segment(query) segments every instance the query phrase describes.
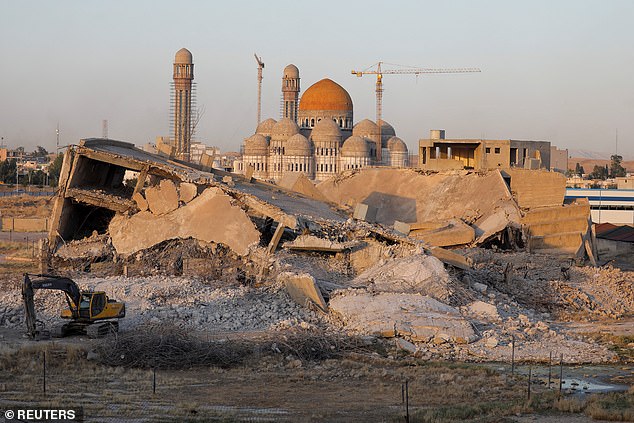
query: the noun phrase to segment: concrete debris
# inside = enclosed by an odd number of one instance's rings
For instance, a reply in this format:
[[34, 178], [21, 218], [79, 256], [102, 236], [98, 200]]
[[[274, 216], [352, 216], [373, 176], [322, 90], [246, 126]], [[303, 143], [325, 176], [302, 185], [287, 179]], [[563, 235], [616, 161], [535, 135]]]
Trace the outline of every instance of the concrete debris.
[[321, 201], [327, 201], [323, 194], [316, 188], [315, 184], [306, 177], [304, 173], [298, 172], [287, 172], [277, 183], [277, 185], [288, 190], [296, 192], [313, 199]]
[[353, 290], [337, 292], [330, 300], [329, 306], [332, 313], [336, 315], [343, 327], [358, 333], [386, 336], [403, 336], [415, 342], [434, 342], [441, 343], [448, 342], [467, 343], [475, 341], [478, 337], [470, 323], [460, 315], [459, 311], [430, 297], [419, 294], [386, 292], [375, 294]]
[[181, 202], [188, 203], [191, 201], [197, 196], [198, 190], [197, 186], [192, 183], [184, 182], [179, 185], [179, 198]]
[[424, 255], [414, 255], [407, 257], [385, 261], [381, 259], [371, 268], [357, 276], [352, 282], [352, 286], [364, 286], [373, 291], [387, 292], [418, 293], [429, 296], [439, 301], [448, 302], [454, 293], [450, 287], [450, 277], [441, 261], [432, 256]]
[[374, 223], [376, 220], [377, 211], [378, 211], [377, 207], [371, 206], [367, 204], [363, 203], [358, 203], [355, 208], [353, 215], [353, 218], [371, 223]]
[[329, 240], [310, 235], [300, 235], [292, 241], [287, 242], [283, 244], [283, 247], [290, 250], [316, 251], [329, 252], [341, 252], [352, 247], [352, 243], [342, 243]]
[[[458, 219], [452, 219], [445, 221], [423, 222], [409, 225], [409, 230], [407, 234], [411, 237], [421, 240], [427, 244], [433, 246], [443, 247], [470, 244], [475, 240], [475, 229]], [[395, 221], [395, 230], [402, 232], [397, 229], [397, 224]], [[405, 229], [403, 224], [400, 229]]]
[[145, 196], [148, 203], [149, 209], [154, 215], [163, 215], [175, 210], [178, 208], [178, 194], [175, 183], [168, 179], [162, 179], [159, 186], [150, 187], [145, 190]]
[[230, 197], [217, 188], [208, 188], [199, 196], [193, 200], [185, 207], [178, 208], [169, 213], [158, 216], [149, 212], [141, 212], [129, 217], [120, 214], [112, 218], [108, 230], [114, 247], [118, 254], [128, 255], [150, 247], [165, 240], [177, 238], [194, 238], [208, 242], [222, 243], [228, 246], [241, 255], [246, 255], [250, 248], [258, 244], [260, 239], [260, 233], [242, 209], [231, 204]]
[[396, 347], [410, 354], [415, 354], [418, 350], [418, 349], [415, 344], [412, 343], [402, 338], [395, 338], [395, 341]]
[[137, 207], [140, 211], [144, 211], [148, 210], [149, 206], [148, 202], [145, 198], [140, 192], [135, 192], [137, 193], [134, 193], [132, 198], [136, 203]]
[[[516, 359], [545, 359], [555, 345], [568, 361], [604, 362], [615, 356], [597, 343], [571, 335], [560, 320], [619, 319], [634, 313], [633, 274], [610, 267], [584, 267], [577, 253], [598, 260], [588, 221], [590, 211], [588, 202], [564, 205], [562, 177], [545, 172], [526, 170], [433, 173], [409, 169], [369, 168], [343, 174], [315, 186], [300, 173], [290, 174], [274, 185], [215, 170], [203, 171], [181, 162], [140, 151], [128, 143], [91, 139], [69, 149], [62, 166], [59, 191], [50, 220], [49, 240], [54, 265], [92, 272], [93, 277], [77, 280], [84, 286], [106, 291], [128, 304], [128, 328], [143, 322], [173, 321], [195, 329], [235, 331], [319, 326], [358, 334], [393, 338], [397, 351], [431, 358], [509, 360], [511, 338], [517, 341]], [[18, 293], [0, 292], [0, 325], [17, 328], [22, 319]], [[43, 297], [45, 321], [56, 321], [61, 298]], [[128, 170], [139, 174], [136, 186], [125, 186], [123, 178]], [[125, 268], [126, 277], [99, 278], [97, 274], [121, 275]], [[551, 252], [576, 257], [572, 261]]]
[[301, 305], [313, 304], [323, 311], [327, 313], [328, 307], [318, 287], [314, 278], [308, 274], [295, 274], [288, 272], [278, 275], [277, 281], [283, 283], [292, 299]]

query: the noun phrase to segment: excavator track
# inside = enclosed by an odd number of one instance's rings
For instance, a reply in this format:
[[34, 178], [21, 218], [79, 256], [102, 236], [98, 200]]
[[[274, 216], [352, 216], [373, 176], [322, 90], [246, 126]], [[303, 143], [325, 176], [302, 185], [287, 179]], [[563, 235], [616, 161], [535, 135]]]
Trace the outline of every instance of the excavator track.
[[118, 322], [114, 321], [110, 321], [91, 325], [86, 327], [86, 335], [90, 338], [99, 338], [107, 336], [118, 332], [119, 327]]

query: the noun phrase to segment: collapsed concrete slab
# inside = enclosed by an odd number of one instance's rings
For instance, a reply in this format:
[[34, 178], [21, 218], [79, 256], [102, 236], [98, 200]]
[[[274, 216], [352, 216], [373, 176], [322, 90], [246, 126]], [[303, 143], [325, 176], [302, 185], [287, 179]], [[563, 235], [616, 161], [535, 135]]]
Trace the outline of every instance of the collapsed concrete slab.
[[457, 310], [430, 297], [419, 294], [386, 292], [375, 294], [363, 291], [349, 290], [337, 292], [330, 300], [329, 305], [330, 311], [337, 317], [344, 327], [355, 332], [389, 337], [402, 336], [410, 339], [415, 342], [428, 342], [433, 341], [439, 343], [445, 342], [468, 343], [475, 341], [478, 337], [470, 322], [463, 318]]
[[419, 254], [401, 258], [393, 259], [386, 261], [381, 260], [374, 266], [357, 276], [351, 283], [355, 286], [364, 286], [373, 291], [392, 292], [403, 292], [418, 293], [429, 296], [440, 301], [448, 301], [454, 292], [450, 289], [450, 278], [441, 261], [432, 256]]
[[290, 250], [307, 251], [317, 251], [338, 253], [350, 248], [352, 245], [348, 243], [348, 244], [341, 243], [310, 235], [300, 235], [292, 241], [284, 243], [283, 247]]
[[532, 170], [516, 168], [511, 168], [503, 171], [504, 176], [508, 175], [510, 179], [510, 187], [519, 207], [523, 209], [531, 209], [539, 207], [557, 206], [561, 206], [564, 200], [566, 185], [566, 179], [563, 174], [556, 172], [550, 172], [543, 170]]
[[326, 201], [326, 199], [320, 191], [316, 188], [315, 184], [306, 177], [304, 173], [298, 172], [290, 172], [285, 174], [276, 184], [288, 190], [296, 192], [306, 196], [307, 197], [321, 201]]
[[177, 209], [178, 207], [178, 194], [175, 183], [168, 179], [163, 179], [158, 186], [148, 187], [145, 191], [145, 196], [150, 211], [156, 215], [160, 215], [168, 213]]
[[475, 229], [458, 219], [450, 219], [452, 220], [441, 222], [438, 221], [417, 223], [410, 226], [409, 236], [423, 241], [427, 244], [433, 246], [443, 247], [469, 244], [475, 240]]
[[296, 274], [289, 272], [279, 274], [277, 280], [285, 285], [287, 291], [293, 300], [304, 307], [309, 303], [313, 304], [323, 311], [327, 312], [328, 307], [318, 287], [314, 278], [308, 274]]
[[114, 247], [118, 254], [128, 255], [157, 244], [167, 239], [182, 238], [194, 238], [208, 242], [222, 243], [241, 255], [246, 255], [251, 247], [258, 244], [260, 239], [260, 233], [242, 209], [231, 204], [231, 198], [218, 188], [210, 187], [186, 206], [177, 209], [169, 213], [158, 216], [150, 212], [141, 212], [129, 217], [122, 215], [118, 215], [113, 218], [108, 228]]

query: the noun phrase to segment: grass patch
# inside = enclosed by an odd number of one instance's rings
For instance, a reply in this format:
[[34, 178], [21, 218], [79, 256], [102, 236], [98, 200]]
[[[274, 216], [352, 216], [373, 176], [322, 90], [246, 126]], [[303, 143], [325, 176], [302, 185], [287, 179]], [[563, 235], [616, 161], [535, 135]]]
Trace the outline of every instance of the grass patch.
[[625, 362], [634, 362], [634, 348], [632, 348], [630, 344], [634, 344], [634, 335], [617, 335], [606, 333], [588, 333], [587, 336], [600, 343], [607, 345], [609, 349], [618, 355], [620, 361]]

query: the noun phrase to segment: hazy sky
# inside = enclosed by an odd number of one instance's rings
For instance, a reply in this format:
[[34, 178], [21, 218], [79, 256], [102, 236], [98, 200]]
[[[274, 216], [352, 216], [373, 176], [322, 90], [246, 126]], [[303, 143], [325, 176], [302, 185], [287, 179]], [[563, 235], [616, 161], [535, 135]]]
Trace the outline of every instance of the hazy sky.
[[206, 110], [198, 129], [198, 139], [226, 150], [238, 150], [243, 139], [254, 132], [256, 120], [257, 66], [252, 53], [257, 52], [265, 62], [262, 105], [264, 117], [279, 118], [281, 73], [289, 62], [299, 66], [302, 89], [327, 76], [346, 88], [353, 98], [355, 121], [375, 117], [374, 77], [353, 77], [350, 69], [363, 69], [379, 61], [422, 67], [480, 67], [483, 73], [448, 75], [389, 75], [384, 77], [384, 117], [413, 151], [430, 129], [445, 129], [449, 138], [502, 138], [546, 140], [560, 147], [612, 152], [615, 147], [615, 132], [618, 127], [618, 150], [627, 157], [634, 153], [634, 0], [560, 1], [295, 1], [65, 1], [0, 0], [0, 134], [8, 146], [55, 148], [55, 126], [60, 123], [62, 144], [75, 143], [83, 137], [101, 136], [103, 118], [109, 121], [109, 137], [141, 144], [169, 133], [169, 88], [175, 51], [185, 46], [193, 53], [198, 102]]

